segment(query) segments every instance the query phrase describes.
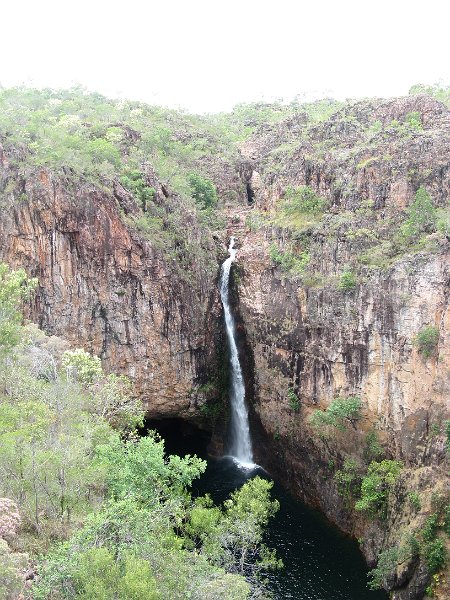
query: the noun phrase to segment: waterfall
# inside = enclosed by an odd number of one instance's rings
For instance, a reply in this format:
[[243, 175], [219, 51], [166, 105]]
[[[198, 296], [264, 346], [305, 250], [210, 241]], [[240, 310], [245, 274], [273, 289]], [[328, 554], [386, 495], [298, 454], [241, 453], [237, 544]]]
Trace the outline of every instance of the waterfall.
[[230, 425], [230, 435], [229, 454], [243, 467], [250, 468], [254, 467], [250, 435], [248, 413], [245, 401], [245, 389], [235, 336], [235, 325], [229, 302], [229, 281], [231, 265], [235, 259], [237, 251], [234, 247], [234, 238], [231, 237], [228, 250], [230, 256], [224, 262], [222, 266], [220, 284], [220, 293], [224, 311], [226, 330], [230, 353], [230, 378], [231, 382], [230, 399], [231, 416]]

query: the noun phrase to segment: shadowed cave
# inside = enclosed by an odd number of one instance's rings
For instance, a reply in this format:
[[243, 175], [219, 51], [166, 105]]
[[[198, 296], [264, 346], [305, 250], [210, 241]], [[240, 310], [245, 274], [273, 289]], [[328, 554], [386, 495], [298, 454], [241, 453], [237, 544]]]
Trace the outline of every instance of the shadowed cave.
[[164, 419], [145, 419], [143, 428], [140, 433], [144, 434], [149, 430], [156, 430], [165, 441], [166, 454], [176, 454], [182, 456], [186, 454], [194, 454], [205, 459], [208, 455], [208, 449], [211, 439], [211, 432], [201, 429], [191, 422], [178, 418], [166, 418]]

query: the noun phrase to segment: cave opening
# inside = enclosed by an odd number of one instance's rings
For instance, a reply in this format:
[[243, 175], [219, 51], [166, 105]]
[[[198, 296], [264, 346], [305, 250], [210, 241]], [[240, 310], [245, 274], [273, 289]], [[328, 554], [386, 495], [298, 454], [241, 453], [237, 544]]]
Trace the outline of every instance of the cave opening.
[[166, 454], [173, 454], [181, 456], [188, 454], [195, 454], [200, 457], [206, 459], [209, 453], [208, 450], [211, 440], [211, 432], [202, 429], [193, 423], [180, 418], [165, 418], [161, 419], [145, 419], [143, 428], [140, 431], [142, 435], [146, 435], [149, 430], [156, 430], [160, 436], [164, 439]]
[[251, 186], [251, 183], [247, 181], [246, 186], [247, 202], [250, 206], [254, 204], [255, 198], [255, 194]]

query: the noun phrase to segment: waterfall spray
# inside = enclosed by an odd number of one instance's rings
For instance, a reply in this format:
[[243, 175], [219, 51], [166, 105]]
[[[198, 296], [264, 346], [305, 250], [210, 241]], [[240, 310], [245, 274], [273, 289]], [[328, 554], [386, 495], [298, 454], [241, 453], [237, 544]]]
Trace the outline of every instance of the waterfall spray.
[[234, 238], [230, 237], [229, 256], [224, 262], [222, 266], [220, 284], [220, 293], [224, 311], [226, 330], [230, 353], [230, 381], [231, 385], [230, 396], [230, 406], [231, 410], [229, 454], [243, 467], [250, 468], [254, 466], [253, 459], [249, 426], [248, 413], [245, 401], [245, 388], [235, 336], [235, 325], [229, 302], [229, 282], [231, 265], [235, 259], [237, 251], [234, 247]]

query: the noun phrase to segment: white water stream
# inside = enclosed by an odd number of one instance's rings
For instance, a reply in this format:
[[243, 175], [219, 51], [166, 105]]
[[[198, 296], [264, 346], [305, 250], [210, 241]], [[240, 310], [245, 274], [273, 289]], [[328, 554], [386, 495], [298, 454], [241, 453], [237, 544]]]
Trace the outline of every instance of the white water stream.
[[245, 401], [245, 389], [235, 336], [235, 325], [229, 302], [229, 282], [231, 266], [235, 259], [237, 251], [234, 247], [234, 238], [231, 237], [228, 250], [230, 256], [224, 262], [222, 266], [220, 284], [220, 292], [224, 310], [226, 330], [230, 353], [230, 404], [231, 412], [229, 453], [243, 468], [250, 468], [254, 467], [249, 425], [248, 413]]

